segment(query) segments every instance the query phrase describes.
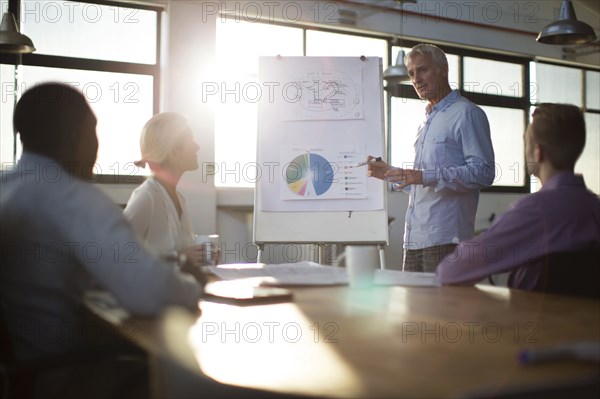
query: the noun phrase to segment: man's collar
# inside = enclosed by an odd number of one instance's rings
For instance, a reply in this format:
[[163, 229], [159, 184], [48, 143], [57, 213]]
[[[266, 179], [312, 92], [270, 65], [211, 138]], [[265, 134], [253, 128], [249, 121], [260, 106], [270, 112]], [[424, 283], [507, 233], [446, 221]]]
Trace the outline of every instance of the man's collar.
[[427, 104], [426, 109], [427, 115], [434, 109], [442, 112], [461, 97], [461, 95], [458, 89], [454, 89], [447, 94], [443, 99], [433, 106], [429, 103]]

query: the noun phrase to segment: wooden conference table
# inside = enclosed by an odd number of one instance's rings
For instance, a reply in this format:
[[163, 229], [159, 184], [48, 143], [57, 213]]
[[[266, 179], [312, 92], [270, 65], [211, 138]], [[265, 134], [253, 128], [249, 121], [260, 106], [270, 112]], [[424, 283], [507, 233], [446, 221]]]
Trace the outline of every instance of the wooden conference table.
[[87, 307], [151, 354], [179, 359], [195, 368], [191, 374], [202, 372], [220, 382], [284, 393], [338, 397], [455, 397], [484, 392], [488, 394], [565, 383], [598, 374], [598, 365], [571, 360], [524, 365], [519, 364], [518, 352], [523, 349], [538, 349], [573, 341], [598, 341], [600, 336], [600, 302], [486, 286], [425, 288], [411, 287], [377, 287], [372, 289], [354, 290], [347, 287], [295, 288], [293, 302], [252, 306], [237, 306], [201, 301], [202, 315], [198, 318], [182, 311], [167, 314], [160, 320], [132, 318], [87, 299]]

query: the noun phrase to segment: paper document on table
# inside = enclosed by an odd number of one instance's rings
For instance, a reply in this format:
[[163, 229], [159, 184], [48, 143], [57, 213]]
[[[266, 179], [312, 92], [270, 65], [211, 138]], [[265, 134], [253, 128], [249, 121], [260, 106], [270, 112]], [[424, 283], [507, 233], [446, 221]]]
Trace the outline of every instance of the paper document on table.
[[[207, 267], [209, 271], [224, 280], [250, 278], [257, 279], [263, 285], [279, 285], [283, 286], [306, 285], [344, 285], [348, 284], [346, 269], [332, 266], [325, 266], [312, 262], [304, 262], [281, 264], [264, 264], [260, 263], [242, 264], [231, 264]], [[409, 286], [432, 287], [439, 286], [434, 273], [405, 272], [394, 270], [383, 270], [377, 269], [375, 275], [374, 284], [384, 286]]]
[[312, 262], [302, 262], [283, 264], [237, 264], [214, 266], [209, 267], [210, 272], [225, 280], [264, 277], [261, 281], [261, 285], [342, 285], [347, 284], [347, 278], [345, 269], [329, 266], [325, 266]]
[[406, 272], [395, 270], [383, 269], [385, 270], [377, 270], [376, 272], [374, 281], [375, 285], [391, 286], [408, 286], [431, 287], [435, 287], [440, 285], [434, 274], [436, 273], [412, 272]]

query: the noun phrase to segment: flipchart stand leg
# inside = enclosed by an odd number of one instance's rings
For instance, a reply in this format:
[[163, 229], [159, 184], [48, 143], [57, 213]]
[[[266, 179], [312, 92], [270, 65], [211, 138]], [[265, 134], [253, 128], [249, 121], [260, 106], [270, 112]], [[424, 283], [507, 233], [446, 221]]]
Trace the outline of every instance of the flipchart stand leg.
[[383, 244], [378, 244], [379, 253], [380, 261], [380, 265], [381, 269], [386, 269], [385, 260], [385, 245]]
[[322, 244], [317, 244], [318, 252], [318, 262], [319, 264], [323, 264], [324, 254], [324, 245]]
[[258, 250], [257, 253], [257, 263], [262, 263], [263, 246], [264, 245], [258, 244], [254, 244], [256, 245]]

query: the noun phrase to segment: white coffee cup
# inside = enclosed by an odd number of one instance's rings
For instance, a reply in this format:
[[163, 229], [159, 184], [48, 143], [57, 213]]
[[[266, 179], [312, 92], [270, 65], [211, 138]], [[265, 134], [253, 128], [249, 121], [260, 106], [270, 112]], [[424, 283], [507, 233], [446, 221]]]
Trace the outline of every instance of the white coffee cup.
[[203, 263], [209, 265], [216, 265], [218, 261], [219, 241], [219, 234], [211, 234], [209, 235], [195, 235], [195, 244], [201, 246], [202, 246], [204, 256]]
[[348, 245], [345, 250], [346, 265], [349, 283], [351, 287], [362, 288], [372, 286], [374, 278], [375, 270], [379, 267], [380, 263], [379, 252], [377, 247], [372, 245]]

